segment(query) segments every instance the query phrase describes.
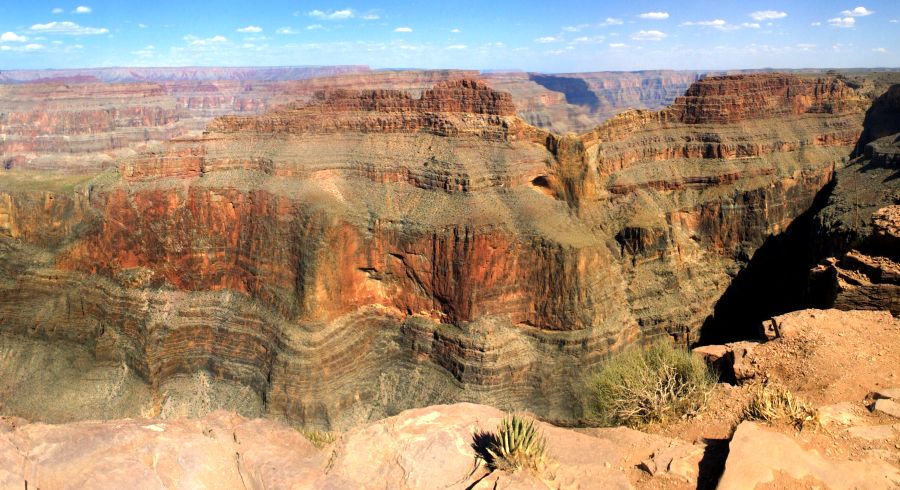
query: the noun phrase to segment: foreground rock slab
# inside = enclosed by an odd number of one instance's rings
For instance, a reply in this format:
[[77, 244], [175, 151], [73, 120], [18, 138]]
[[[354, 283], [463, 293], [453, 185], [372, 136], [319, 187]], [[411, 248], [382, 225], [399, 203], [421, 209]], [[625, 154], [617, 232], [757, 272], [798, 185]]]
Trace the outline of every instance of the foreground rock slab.
[[683, 484], [696, 485], [702, 446], [625, 429], [596, 429], [580, 432], [539, 423], [546, 437], [549, 456], [545, 470], [541, 474], [493, 472], [477, 456], [475, 435], [494, 431], [505, 412], [473, 403], [418, 408], [344, 433], [331, 445], [318, 450], [299, 431], [271, 420], [249, 420], [229, 412], [217, 411], [202, 419], [159, 421], [135, 419], [50, 425], [9, 418], [0, 420], [0, 487], [65, 489], [262, 488], [272, 489], [293, 488], [379, 488], [520, 488], [633, 489], [639, 461], [647, 460], [659, 475], [675, 474]]
[[872, 460], [864, 462], [828, 460], [815, 452], [806, 450], [789, 437], [753, 422], [743, 422], [738, 427], [731, 442], [728, 460], [718, 488], [724, 490], [754, 489], [762, 485], [773, 485], [765, 488], [799, 488], [801, 479], [805, 483], [812, 481], [823, 484], [826, 489], [890, 489], [900, 487], [900, 470], [882, 461]]

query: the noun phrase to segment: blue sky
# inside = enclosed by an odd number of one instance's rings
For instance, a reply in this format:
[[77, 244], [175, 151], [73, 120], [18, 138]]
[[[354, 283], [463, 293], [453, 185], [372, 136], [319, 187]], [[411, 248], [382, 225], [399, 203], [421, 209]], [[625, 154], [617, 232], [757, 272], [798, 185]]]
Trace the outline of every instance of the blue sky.
[[722, 69], [776, 67], [899, 67], [900, 59], [900, 0], [820, 0], [786, 1], [723, 0], [533, 1], [341, 1], [143, 0], [81, 0], [77, 3], [58, 1], [0, 0], [0, 69], [65, 68], [113, 66], [258, 66], [340, 64], [367, 64], [375, 68], [419, 67], [424, 68], [514, 69], [551, 72], [656, 69]]

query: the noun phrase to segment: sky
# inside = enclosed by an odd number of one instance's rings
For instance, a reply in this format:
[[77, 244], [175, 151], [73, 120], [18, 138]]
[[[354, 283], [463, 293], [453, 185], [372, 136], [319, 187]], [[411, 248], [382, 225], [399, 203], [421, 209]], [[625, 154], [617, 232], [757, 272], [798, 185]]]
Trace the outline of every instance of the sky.
[[277, 66], [363, 64], [376, 68], [449, 68], [559, 72], [656, 69], [688, 69], [900, 67], [900, 0], [771, 0], [627, 0], [405, 1], [165, 0], [80, 0], [76, 1], [0, 0], [0, 69], [78, 68], [120, 66]]

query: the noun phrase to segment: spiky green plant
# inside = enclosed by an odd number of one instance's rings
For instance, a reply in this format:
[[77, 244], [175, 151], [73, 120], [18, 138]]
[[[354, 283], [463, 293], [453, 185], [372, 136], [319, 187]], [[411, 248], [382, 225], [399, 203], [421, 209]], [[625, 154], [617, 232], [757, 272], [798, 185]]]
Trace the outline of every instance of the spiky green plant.
[[514, 471], [524, 468], [539, 471], [544, 464], [546, 443], [543, 435], [536, 426], [534, 421], [518, 415], [510, 415], [502, 420], [495, 435], [487, 450], [490, 457], [489, 463], [493, 468], [510, 471]]

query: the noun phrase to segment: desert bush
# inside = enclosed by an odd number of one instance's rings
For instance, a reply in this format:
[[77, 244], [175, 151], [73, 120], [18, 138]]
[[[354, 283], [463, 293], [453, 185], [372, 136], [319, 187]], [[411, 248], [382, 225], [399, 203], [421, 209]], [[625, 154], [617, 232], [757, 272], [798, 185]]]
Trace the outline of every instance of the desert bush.
[[639, 427], [650, 423], [663, 422], [676, 418], [690, 416], [698, 412], [705, 404], [716, 379], [703, 360], [693, 356], [690, 352], [667, 343], [660, 342], [645, 349], [633, 349], [613, 355], [599, 372], [594, 375], [589, 383], [589, 411], [601, 425], [626, 425], [632, 427]]
[[818, 422], [817, 411], [810, 405], [800, 400], [787, 389], [774, 383], [758, 384], [754, 389], [751, 400], [744, 409], [743, 418], [747, 420], [758, 420], [772, 423], [787, 422], [800, 429]]
[[321, 449], [333, 443], [336, 439], [336, 433], [313, 429], [300, 429], [301, 434], [315, 446], [316, 448]]
[[497, 433], [493, 434], [487, 447], [488, 463], [492, 468], [510, 471], [514, 471], [524, 468], [539, 471], [543, 468], [545, 456], [545, 438], [536, 426], [534, 421], [517, 415], [511, 415], [503, 419], [498, 427]]

